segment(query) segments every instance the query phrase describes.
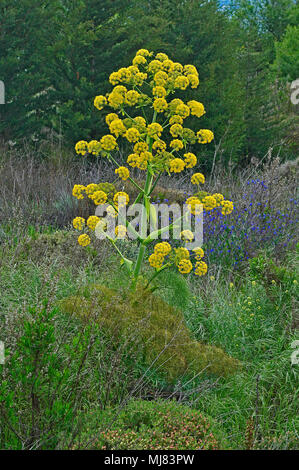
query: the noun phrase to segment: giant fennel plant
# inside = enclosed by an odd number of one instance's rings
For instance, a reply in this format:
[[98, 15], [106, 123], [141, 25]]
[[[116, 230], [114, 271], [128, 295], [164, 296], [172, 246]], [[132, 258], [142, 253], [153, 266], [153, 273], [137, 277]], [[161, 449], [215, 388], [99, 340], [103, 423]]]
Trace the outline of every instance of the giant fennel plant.
[[[185, 102], [177, 96], [188, 88], [195, 89], [199, 84], [198, 72], [195, 66], [174, 62], [164, 53], [155, 54], [145, 49], [139, 49], [130, 66], [111, 73], [109, 80], [114, 89], [106, 95], [95, 96], [94, 106], [101, 111], [108, 109], [105, 119], [110, 132], [99, 140], [79, 141], [75, 147], [77, 153], [84, 156], [89, 154], [108, 158], [116, 166], [115, 173], [121, 180], [128, 181], [138, 189], [138, 195], [133, 204], [141, 203], [144, 209], [140, 226], [147, 227], [144, 237], [126, 220], [115, 228], [115, 237], [106, 235], [117, 251], [131, 278], [132, 289], [137, 285], [147, 246], [177, 222], [148, 233], [149, 223], [152, 210], [151, 195], [159, 179], [163, 172], [177, 174], [196, 167], [198, 163], [197, 156], [189, 150], [194, 143], [207, 144], [214, 139], [213, 131], [206, 129], [193, 130], [186, 126], [189, 118], [201, 118], [205, 113], [204, 105], [194, 99]], [[152, 278], [168, 267], [175, 265], [182, 274], [187, 274], [194, 270], [194, 275], [203, 276], [207, 271], [207, 265], [203, 260], [204, 252], [201, 247], [188, 249], [188, 243], [195, 237], [190, 230], [182, 230], [180, 236], [185, 245], [174, 249], [167, 241], [159, 241], [147, 260], [155, 271]], [[80, 200], [86, 197], [91, 199], [97, 207], [105, 203], [109, 216], [117, 217], [121, 207], [129, 205], [130, 199], [126, 191], [119, 191], [114, 194], [104, 192], [102, 184], [91, 183], [86, 186], [76, 184], [73, 189], [73, 196]], [[191, 214], [198, 215], [199, 208], [209, 211], [220, 206], [223, 214], [229, 214], [233, 209], [233, 203], [224, 199], [223, 195], [203, 193], [203, 197], [198, 194], [186, 199], [186, 204]], [[91, 243], [91, 234], [99, 227], [105, 233], [105, 224], [101, 218], [92, 214], [87, 220], [77, 216], [73, 221], [74, 228], [82, 231], [77, 241], [84, 247]], [[135, 235], [139, 245], [138, 255], [134, 261], [123, 256], [115, 240], [125, 238], [129, 232]], [[115, 156], [121, 139], [125, 139], [133, 148], [127, 158], [127, 166], [118, 163]], [[145, 173], [143, 185], [133, 179], [129, 167], [137, 169]], [[191, 183], [195, 185], [204, 184], [205, 180], [203, 173], [195, 172], [191, 177]]]

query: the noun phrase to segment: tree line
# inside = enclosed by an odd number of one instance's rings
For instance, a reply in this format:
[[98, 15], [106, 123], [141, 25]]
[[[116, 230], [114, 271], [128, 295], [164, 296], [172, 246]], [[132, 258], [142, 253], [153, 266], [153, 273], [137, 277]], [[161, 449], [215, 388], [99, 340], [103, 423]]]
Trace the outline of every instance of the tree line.
[[0, 136], [5, 141], [19, 142], [25, 138], [36, 140], [44, 138], [50, 132], [63, 137], [64, 144], [72, 146], [77, 140], [99, 137], [105, 128], [104, 118], [93, 106], [94, 96], [108, 92], [111, 87], [107, 79], [111, 72], [128, 65], [139, 48], [165, 52], [177, 62], [194, 64], [199, 72], [200, 85], [192, 94], [193, 99], [203, 102], [207, 111], [201, 122], [201, 127], [212, 129], [215, 135], [215, 145], [205, 151], [207, 156], [214, 154], [226, 164], [230, 162], [241, 165], [248, 163], [252, 157], [261, 159], [269, 148], [279, 147], [282, 157], [293, 158], [298, 147], [296, 106], [290, 102], [290, 83], [299, 77], [299, 2], [292, 0], [239, 0], [227, 2], [200, 0], [24, 0], [0, 0], [0, 79], [5, 83], [5, 105], [0, 105]]

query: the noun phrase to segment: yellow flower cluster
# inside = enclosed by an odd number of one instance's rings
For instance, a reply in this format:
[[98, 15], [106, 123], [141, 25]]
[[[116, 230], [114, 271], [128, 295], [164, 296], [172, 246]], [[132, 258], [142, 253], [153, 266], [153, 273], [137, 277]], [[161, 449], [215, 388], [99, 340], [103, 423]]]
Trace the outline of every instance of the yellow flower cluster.
[[148, 259], [150, 266], [151, 266], [156, 269], [160, 269], [162, 267], [164, 259], [164, 256], [160, 254], [154, 253], [150, 255]]
[[131, 128], [130, 128], [126, 131], [125, 136], [129, 142], [136, 142], [140, 139], [140, 135], [139, 130], [133, 127]]
[[196, 215], [200, 215], [202, 212], [202, 208], [203, 206], [199, 198], [192, 196], [193, 197], [189, 197], [186, 201], [186, 203], [191, 214]]
[[202, 276], [206, 274], [207, 272], [208, 267], [206, 263], [203, 261], [199, 261], [195, 263], [195, 269], [194, 273], [199, 276]]
[[195, 100], [190, 100], [187, 104], [190, 109], [191, 115], [193, 115], [199, 118], [203, 115], [205, 114], [205, 112], [204, 105], [201, 103]]
[[206, 129], [202, 129], [197, 132], [197, 134], [198, 142], [201, 144], [209, 143], [214, 139], [214, 135], [212, 131]]
[[85, 219], [81, 217], [75, 217], [77, 218], [73, 219], [73, 226], [76, 230], [80, 230], [81, 231], [85, 225]]
[[118, 225], [115, 229], [115, 234], [118, 238], [123, 239], [126, 237], [127, 231], [127, 230], [126, 226], [122, 225]]
[[181, 274], [186, 274], [190, 273], [192, 269], [192, 265], [191, 261], [186, 259], [182, 259], [178, 264], [178, 268]]
[[190, 258], [190, 254], [187, 248], [183, 247], [180, 247], [175, 249], [175, 263], [178, 264], [181, 260], [188, 259]]
[[80, 154], [85, 155], [88, 150], [88, 142], [82, 140], [78, 142], [77, 142], [75, 146], [75, 150], [77, 154]]
[[200, 259], [204, 257], [204, 251], [201, 247], [197, 247], [192, 250], [193, 251], [195, 255], [195, 259], [198, 260], [202, 260]]
[[94, 105], [98, 110], [102, 110], [107, 103], [107, 100], [105, 96], [101, 95], [97, 96], [96, 96], [94, 100]]
[[99, 205], [107, 203], [106, 202], [108, 197], [106, 193], [104, 191], [100, 190], [101, 191], [95, 191], [90, 197], [93, 201], [95, 205]]
[[82, 246], [84, 247], [89, 245], [91, 242], [91, 241], [90, 237], [86, 234], [83, 234], [78, 237], [78, 243]]
[[112, 134], [113, 134], [117, 137], [121, 136], [125, 134], [127, 129], [126, 128], [122, 120], [118, 118], [116, 118], [112, 120], [109, 125], [109, 129], [111, 133]]
[[208, 210], [212, 210], [217, 206], [217, 202], [216, 199], [212, 196], [207, 196], [202, 199], [202, 202], [205, 210], [210, 211]]
[[232, 201], [226, 200], [222, 200], [224, 201], [221, 201], [222, 210], [222, 214], [225, 215], [227, 215], [231, 213], [234, 209], [234, 207]]
[[170, 160], [169, 165], [170, 172], [179, 173], [183, 171], [185, 167], [185, 163], [182, 159], [178, 158], [173, 158], [175, 159]]
[[72, 195], [78, 199], [78, 200], [83, 199], [84, 199], [84, 195], [81, 193], [85, 192], [85, 186], [81, 185], [74, 185], [72, 192]]
[[169, 243], [167, 242], [160, 242], [155, 245], [154, 249], [154, 253], [149, 256], [148, 260], [150, 265], [156, 269], [160, 269], [162, 267], [165, 257], [169, 255], [171, 251], [171, 247]]
[[160, 255], [167, 256], [171, 251], [171, 245], [167, 242], [159, 242], [161, 243], [157, 243], [154, 248], [154, 252], [157, 254], [162, 254]]
[[115, 170], [115, 174], [116, 174], [124, 181], [125, 181], [129, 178], [130, 174], [128, 168], [121, 166]]
[[189, 230], [183, 230], [180, 234], [180, 238], [188, 243], [189, 242], [191, 242], [194, 238], [194, 234]]
[[117, 192], [114, 196], [113, 201], [116, 207], [121, 207], [127, 205], [129, 202], [129, 195], [125, 192], [119, 191], [121, 192]]
[[191, 179], [191, 183], [194, 184], [195, 184], [199, 185], [200, 183], [203, 184], [205, 183], [205, 178], [203, 174], [201, 173], [196, 173], [192, 175]]
[[185, 154], [184, 155], [184, 156], [186, 168], [192, 168], [196, 166], [197, 162], [197, 158], [193, 153], [189, 152]]
[[100, 220], [100, 218], [96, 216], [90, 216], [87, 220], [87, 225], [90, 230], [94, 231], [96, 227], [96, 226]]
[[111, 135], [106, 135], [101, 138], [100, 143], [103, 149], [109, 152], [113, 150], [117, 147], [117, 143], [115, 137]]

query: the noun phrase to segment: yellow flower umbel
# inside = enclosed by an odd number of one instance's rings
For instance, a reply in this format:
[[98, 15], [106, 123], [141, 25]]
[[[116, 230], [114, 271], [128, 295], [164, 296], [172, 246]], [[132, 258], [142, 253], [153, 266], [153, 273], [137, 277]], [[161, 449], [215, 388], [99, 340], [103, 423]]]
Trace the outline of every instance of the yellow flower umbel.
[[189, 242], [191, 242], [194, 238], [194, 234], [189, 230], [183, 230], [180, 234], [180, 238], [184, 241], [188, 243]]
[[97, 205], [105, 204], [107, 200], [107, 194], [103, 191], [99, 190], [101, 191], [97, 191], [92, 194], [91, 198], [96, 206]]
[[202, 129], [197, 132], [198, 143], [203, 144], [209, 143], [214, 139], [214, 135], [212, 131], [206, 129]]
[[164, 259], [164, 256], [160, 254], [154, 253], [150, 255], [148, 259], [149, 263], [152, 267], [156, 269], [160, 269], [162, 267]]
[[80, 231], [84, 228], [85, 224], [85, 219], [81, 217], [75, 217], [77, 218], [73, 219], [73, 226], [76, 230], [80, 230]]
[[82, 246], [84, 247], [89, 245], [91, 242], [91, 241], [90, 237], [86, 234], [83, 234], [78, 237], [78, 243]]
[[226, 200], [222, 200], [224, 201], [221, 201], [222, 210], [222, 214], [224, 215], [228, 215], [229, 214], [233, 211], [234, 207], [232, 201]]
[[96, 226], [100, 220], [100, 218], [96, 216], [90, 216], [87, 220], [87, 225], [90, 230], [94, 231], [96, 227]]
[[72, 193], [72, 195], [78, 199], [78, 200], [83, 199], [84, 199], [84, 195], [81, 193], [85, 192], [85, 186], [81, 185], [74, 185]]
[[120, 206], [119, 207], [127, 205], [129, 202], [129, 195], [125, 192], [124, 192], [120, 191], [122, 192], [117, 192], [114, 196], [113, 201], [116, 207]]
[[82, 140], [78, 142], [77, 143], [75, 146], [75, 150], [77, 154], [80, 154], [85, 155], [88, 150], [88, 142]]
[[191, 261], [186, 259], [182, 259], [178, 264], [178, 268], [181, 274], [187, 274], [191, 272], [193, 267]]
[[203, 174], [201, 173], [196, 173], [192, 175], [191, 179], [191, 183], [194, 184], [195, 184], [199, 185], [200, 183], [203, 184], [205, 183], [205, 178]]
[[109, 151], [111, 151], [115, 149], [117, 145], [117, 143], [115, 137], [111, 135], [106, 135], [101, 138], [100, 143], [103, 149]]
[[101, 95], [97, 96], [96, 96], [94, 100], [94, 105], [98, 110], [102, 110], [107, 103], [107, 100], [105, 96]]
[[116, 237], [120, 239], [124, 239], [126, 236], [127, 232], [127, 228], [123, 225], [118, 225], [115, 229], [115, 233]]
[[195, 259], [198, 260], [202, 260], [200, 259], [204, 257], [204, 250], [202, 248], [198, 247], [192, 250], [195, 255]]
[[124, 181], [125, 181], [129, 178], [130, 174], [128, 168], [124, 167], [120, 167], [115, 170], [115, 174], [116, 174]]
[[184, 156], [186, 168], [193, 168], [197, 163], [197, 158], [193, 153], [189, 152], [185, 154], [184, 155]]
[[175, 158], [169, 162], [169, 166], [170, 172], [179, 173], [183, 171], [185, 167], [185, 162], [181, 159], [179, 158]]
[[167, 242], [160, 242], [162, 243], [157, 243], [154, 248], [154, 252], [161, 255], [166, 256], [171, 252], [171, 245]]
[[196, 275], [201, 276], [205, 275], [207, 272], [207, 270], [208, 268], [206, 263], [202, 261], [199, 261], [195, 263], [195, 271], [194, 271]]

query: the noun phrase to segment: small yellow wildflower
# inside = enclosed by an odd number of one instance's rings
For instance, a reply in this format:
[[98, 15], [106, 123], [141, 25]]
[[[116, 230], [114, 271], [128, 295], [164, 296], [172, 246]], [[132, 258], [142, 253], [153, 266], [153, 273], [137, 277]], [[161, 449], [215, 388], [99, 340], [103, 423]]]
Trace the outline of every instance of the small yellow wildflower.
[[203, 206], [199, 198], [192, 196], [193, 197], [189, 197], [186, 201], [186, 203], [188, 207], [189, 212], [194, 215], [200, 215], [203, 211]]
[[199, 84], [199, 80], [197, 75], [195, 74], [189, 74], [188, 73], [187, 78], [190, 84], [191, 88], [193, 88], [193, 89], [197, 88]]
[[163, 131], [163, 127], [158, 123], [152, 123], [148, 125], [147, 130], [149, 136], [152, 137], [156, 137], [156, 136], [160, 137]]
[[177, 115], [174, 115], [170, 117], [169, 121], [170, 125], [177, 124], [178, 124], [182, 125], [183, 123], [183, 118], [181, 116]]
[[170, 147], [177, 151], [178, 151], [184, 148], [184, 145], [182, 141], [178, 139], [175, 139], [170, 142]]
[[203, 115], [205, 114], [205, 109], [203, 104], [202, 103], [195, 100], [190, 100], [187, 104], [190, 109], [191, 113], [191, 115], [193, 115], [199, 118]]
[[202, 202], [205, 210], [210, 211], [208, 210], [213, 210], [217, 205], [216, 199], [212, 196], [207, 196], [202, 199]]
[[[165, 98], [165, 97], [167, 93], [165, 88], [163, 87], [165, 86], [157, 86], [155, 87], [154, 87], [152, 92], [154, 97], [157, 98]], [[163, 73], [165, 72], [160, 72]]]
[[114, 121], [112, 120], [118, 119], [118, 115], [115, 113], [110, 113], [106, 116], [105, 120], [106, 122], [110, 127], [110, 124]]
[[167, 101], [163, 98], [156, 98], [154, 101], [153, 106], [154, 110], [158, 112], [159, 113], [163, 112], [167, 109], [168, 105]]
[[166, 256], [171, 252], [171, 245], [167, 242], [159, 242], [161, 243], [157, 243], [154, 248], [154, 252], [161, 255]]
[[97, 141], [97, 140], [93, 140], [88, 143], [88, 152], [94, 155], [98, 156], [102, 148], [100, 142]]
[[180, 247], [175, 249], [175, 260], [177, 265], [181, 260], [185, 259], [189, 259], [190, 258], [190, 254], [187, 248], [183, 247]]
[[182, 134], [183, 130], [183, 129], [182, 125], [178, 124], [173, 124], [170, 128], [169, 130], [170, 134], [174, 137], [178, 137]]
[[198, 260], [202, 260], [200, 259], [204, 257], [204, 251], [201, 247], [197, 247], [192, 250], [193, 251], [195, 255], [195, 259]]
[[126, 128], [122, 120], [118, 118], [116, 118], [110, 123], [109, 128], [110, 132], [118, 137], [121, 135], [124, 135], [126, 132]]
[[179, 89], [184, 90], [188, 87], [189, 83], [189, 79], [185, 76], [181, 75], [176, 78], [174, 85], [174, 87]]
[[127, 92], [125, 96], [125, 101], [129, 106], [133, 106], [137, 104], [139, 100], [140, 96], [140, 94], [135, 90], [131, 90]]
[[223, 215], [227, 215], [231, 213], [234, 209], [234, 207], [232, 201], [225, 200], [221, 201], [221, 203], [222, 208], [221, 211]]

